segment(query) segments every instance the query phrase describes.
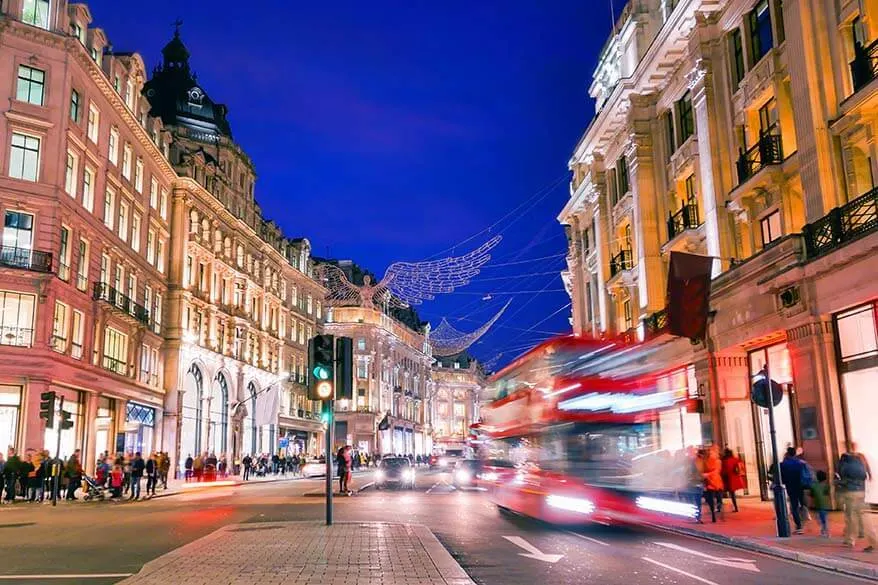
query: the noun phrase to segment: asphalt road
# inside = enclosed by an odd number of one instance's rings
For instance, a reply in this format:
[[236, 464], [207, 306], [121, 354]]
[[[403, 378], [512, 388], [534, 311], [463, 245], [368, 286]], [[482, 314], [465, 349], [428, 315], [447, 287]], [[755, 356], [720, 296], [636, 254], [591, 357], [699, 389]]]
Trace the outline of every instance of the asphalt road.
[[[335, 520], [409, 522], [426, 524], [477, 583], [484, 585], [580, 584], [633, 585], [644, 583], [692, 585], [767, 585], [771, 584], [834, 585], [866, 582], [817, 569], [656, 530], [595, 525], [571, 532], [499, 512], [480, 491], [453, 489], [441, 473], [421, 473], [415, 490], [392, 491], [368, 489], [352, 497], [336, 497]], [[230, 523], [323, 519], [323, 499], [304, 496], [322, 487], [322, 480], [294, 481], [219, 488], [137, 503], [60, 504], [55, 510], [46, 505], [19, 504], [0, 507], [0, 583], [111, 584], [138, 570], [144, 563]], [[210, 558], [192, 559], [194, 563], [210, 563]], [[361, 476], [355, 482], [364, 485], [368, 478]]]

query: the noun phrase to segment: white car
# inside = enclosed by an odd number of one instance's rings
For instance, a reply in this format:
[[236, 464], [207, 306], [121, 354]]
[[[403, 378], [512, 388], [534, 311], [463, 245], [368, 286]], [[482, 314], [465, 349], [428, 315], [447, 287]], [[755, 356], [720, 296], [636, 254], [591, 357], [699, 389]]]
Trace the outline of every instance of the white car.
[[[321, 477], [325, 476], [326, 464], [317, 460], [310, 460], [301, 466], [301, 473], [304, 477], [308, 478]], [[332, 474], [335, 474], [334, 469]]]

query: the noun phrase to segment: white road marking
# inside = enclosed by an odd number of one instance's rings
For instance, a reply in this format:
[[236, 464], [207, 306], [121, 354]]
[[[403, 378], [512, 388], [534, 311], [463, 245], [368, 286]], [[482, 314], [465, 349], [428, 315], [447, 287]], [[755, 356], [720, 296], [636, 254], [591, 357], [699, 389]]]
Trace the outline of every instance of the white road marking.
[[529, 552], [526, 553], [517, 553], [521, 556], [550, 563], [555, 563], [565, 555], [559, 554], [552, 554], [544, 553], [521, 537], [517, 536], [504, 536], [502, 537], [519, 547]]
[[582, 539], [604, 546], [610, 546], [609, 543], [602, 541], [592, 537], [586, 536], [582, 534], [571, 531], [567, 531], [567, 533], [575, 536]]
[[132, 573], [106, 573], [102, 574], [44, 574], [22, 575], [0, 575], [0, 580], [35, 580], [39, 579], [43, 580], [48, 579], [85, 579], [108, 578], [122, 578], [132, 576]]
[[702, 583], [706, 585], [718, 585], [717, 583], [687, 572], [677, 568], [660, 562], [647, 557], [641, 557], [643, 560], [677, 573], [691, 578]]
[[760, 572], [760, 568], [756, 567], [756, 560], [738, 558], [724, 557], [718, 557], [672, 543], [662, 542], [655, 542], [654, 544], [677, 551], [684, 552], [699, 557], [707, 559], [709, 563], [722, 566], [753, 572]]

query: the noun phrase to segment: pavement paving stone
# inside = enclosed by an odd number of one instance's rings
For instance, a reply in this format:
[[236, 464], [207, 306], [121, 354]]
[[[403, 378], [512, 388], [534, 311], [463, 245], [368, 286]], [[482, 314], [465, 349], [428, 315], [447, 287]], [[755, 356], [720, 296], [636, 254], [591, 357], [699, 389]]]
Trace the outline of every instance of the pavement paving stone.
[[[173, 582], [183, 585], [217, 585], [238, 583], [327, 585], [474, 585], [472, 581], [426, 526], [377, 522], [338, 523], [328, 527], [316, 522], [274, 522], [270, 523], [230, 525], [147, 563], [138, 574], [123, 581], [123, 585], [148, 585]], [[199, 559], [211, 559], [208, 564]]]

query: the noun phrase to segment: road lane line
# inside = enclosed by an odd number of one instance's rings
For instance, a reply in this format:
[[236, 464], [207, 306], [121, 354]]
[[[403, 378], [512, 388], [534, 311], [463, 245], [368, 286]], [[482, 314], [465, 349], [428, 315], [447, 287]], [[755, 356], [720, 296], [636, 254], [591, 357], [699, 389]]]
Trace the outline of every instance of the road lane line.
[[641, 557], [643, 560], [662, 567], [666, 569], [691, 578], [707, 585], [719, 585], [714, 582], [669, 565], [660, 562], [647, 557]]
[[755, 560], [730, 557], [726, 558], [718, 557], [672, 543], [662, 542], [657, 541], [653, 544], [678, 551], [688, 553], [701, 558], [707, 559], [708, 563], [753, 572], [760, 572]]
[[0, 575], [0, 580], [35, 580], [39, 579], [43, 580], [48, 579], [86, 579], [109, 578], [119, 578], [130, 577], [134, 573], [105, 573], [101, 574], [45, 574], [23, 575]]
[[590, 542], [592, 542], [604, 546], [610, 546], [609, 543], [602, 541], [592, 537], [586, 536], [582, 534], [571, 531], [566, 531], [567, 533]]

